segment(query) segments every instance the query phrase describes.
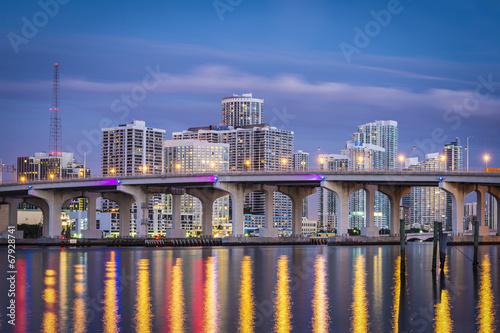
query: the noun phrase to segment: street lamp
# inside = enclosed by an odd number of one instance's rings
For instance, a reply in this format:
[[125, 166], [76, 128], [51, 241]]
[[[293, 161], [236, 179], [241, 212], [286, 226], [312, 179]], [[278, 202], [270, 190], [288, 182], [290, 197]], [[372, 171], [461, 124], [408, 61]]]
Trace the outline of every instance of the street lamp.
[[401, 164], [401, 170], [403, 170], [403, 164], [405, 157], [403, 155], [399, 155], [399, 160]]
[[176, 164], [177, 173], [179, 173], [181, 168], [181, 164], [179, 163]]
[[51, 173], [49, 176], [51, 180], [53, 180], [55, 176], [55, 175]]
[[26, 180], [26, 179], [23, 175], [20, 179], [21, 182], [25, 182]]
[[282, 158], [281, 163], [284, 165], [288, 164], [287, 163], [287, 159], [286, 158]]
[[302, 169], [305, 169], [305, 164], [307, 163], [303, 160], [301, 161]]
[[486, 170], [487, 168], [488, 162], [490, 158], [491, 157], [487, 154], [485, 154], [484, 157], [485, 165]]
[[110, 173], [114, 175], [116, 171], [113, 167], [110, 171]]

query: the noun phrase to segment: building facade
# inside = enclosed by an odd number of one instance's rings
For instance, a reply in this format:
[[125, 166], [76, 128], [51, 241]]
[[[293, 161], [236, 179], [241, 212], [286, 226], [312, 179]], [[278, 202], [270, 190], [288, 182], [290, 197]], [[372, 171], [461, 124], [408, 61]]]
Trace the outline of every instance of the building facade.
[[263, 124], [263, 110], [264, 100], [262, 99], [253, 98], [252, 93], [239, 95], [235, 94], [230, 97], [222, 98], [222, 125], [224, 126], [241, 127], [251, 125], [258, 125]]

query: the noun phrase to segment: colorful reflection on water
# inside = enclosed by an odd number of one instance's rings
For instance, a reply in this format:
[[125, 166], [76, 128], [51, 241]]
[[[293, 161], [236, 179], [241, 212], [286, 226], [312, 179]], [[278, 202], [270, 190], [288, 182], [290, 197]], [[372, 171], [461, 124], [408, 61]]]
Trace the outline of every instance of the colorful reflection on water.
[[219, 315], [218, 284], [218, 266], [217, 257], [209, 257], [206, 263], [205, 269], [206, 269], [205, 293], [204, 318], [204, 332], [211, 333], [215, 332], [219, 332]]
[[53, 332], [57, 332], [58, 328], [57, 317], [56, 310], [57, 312], [56, 299], [56, 291], [55, 286], [57, 278], [55, 270], [51, 269], [47, 269], [45, 272], [44, 281], [45, 288], [44, 288], [42, 297], [45, 304], [42, 327], [43, 331], [48, 333]]
[[146, 333], [152, 331], [152, 317], [150, 293], [149, 268], [149, 259], [141, 259], [138, 263], [137, 295], [136, 298], [136, 309], [135, 324], [136, 332]]
[[172, 268], [172, 274], [171, 279], [172, 287], [171, 285], [170, 306], [169, 310], [170, 314], [170, 328], [172, 332], [184, 332], [185, 328], [184, 327], [185, 316], [184, 303], [183, 278], [182, 263], [182, 259], [177, 257], [175, 265]]
[[241, 264], [241, 278], [240, 289], [239, 296], [240, 294], [239, 315], [239, 332], [245, 333], [249, 333], [254, 332], [254, 300], [253, 289], [252, 266], [252, 261], [250, 256], [245, 256]]
[[292, 318], [291, 307], [291, 300], [289, 284], [290, 279], [288, 265], [288, 258], [285, 254], [279, 257], [277, 265], [277, 279], [275, 293], [276, 294], [275, 301], [275, 324], [274, 328], [275, 332], [283, 333], [284, 332], [290, 332], [293, 327], [291, 322]]
[[400, 308], [401, 286], [401, 257], [396, 258], [396, 265], [393, 280], [394, 289], [393, 290], [393, 310], [392, 329], [394, 333], [399, 333], [399, 318]]
[[354, 282], [352, 294], [353, 296], [353, 300], [351, 308], [352, 309], [351, 326], [351, 332], [360, 333], [368, 331], [368, 312], [367, 310], [368, 304], [366, 292], [366, 282], [365, 259], [364, 255], [358, 255], [355, 260], [354, 275]]
[[104, 312], [102, 321], [103, 323], [103, 331], [107, 333], [112, 333], [120, 331], [119, 325], [120, 319], [120, 315], [118, 309], [117, 274], [116, 252], [111, 250], [110, 255], [110, 260], [105, 263], [104, 297]]
[[495, 318], [495, 302], [492, 288], [491, 269], [490, 257], [488, 255], [484, 255], [481, 261], [480, 274], [480, 279], [479, 300], [477, 307], [479, 312], [477, 320], [478, 330], [479, 333], [487, 333], [496, 331]]
[[[451, 248], [445, 269], [435, 277], [431, 274], [432, 247], [409, 244], [407, 248], [406, 273], [401, 270], [401, 259], [398, 247], [365, 248], [361, 247], [253, 247], [170, 249], [121, 249], [19, 250], [17, 264], [17, 288], [16, 292], [17, 320], [16, 327], [10, 327], [4, 318], [1, 323], [1, 332], [158, 332], [291, 332], [408, 332], [412, 331], [459, 332], [493, 332], [498, 330], [499, 257], [500, 246], [483, 247], [479, 270], [473, 271], [471, 262], [460, 252]], [[4, 308], [6, 296], [8, 285], [0, 283], [0, 306]], [[462, 251], [471, 258], [472, 248], [464, 247]]]
[[315, 273], [315, 280], [314, 284], [312, 306], [313, 311], [312, 326], [313, 333], [328, 332], [329, 330], [330, 321], [329, 310], [329, 303], [327, 291], [328, 291], [328, 277], [326, 259], [325, 255], [318, 255], [316, 258], [314, 267]]

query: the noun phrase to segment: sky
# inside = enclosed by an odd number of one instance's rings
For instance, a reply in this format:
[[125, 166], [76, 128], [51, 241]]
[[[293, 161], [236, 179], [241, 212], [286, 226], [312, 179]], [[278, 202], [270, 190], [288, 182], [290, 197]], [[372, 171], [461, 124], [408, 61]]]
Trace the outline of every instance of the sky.
[[0, 14], [0, 97], [2, 120], [0, 124], [0, 156], [5, 164], [15, 164], [17, 156], [27, 156], [48, 149], [53, 70], [54, 63], [59, 63], [63, 151], [73, 151], [78, 161], [83, 162], [84, 152], [93, 174], [100, 174], [100, 128], [142, 120], [150, 127], [165, 129], [168, 140], [172, 132], [221, 122], [221, 97], [252, 92], [254, 97], [264, 98], [264, 122], [295, 132], [295, 147], [311, 153], [311, 166], [317, 166], [318, 146], [321, 153], [339, 153], [359, 125], [377, 120], [398, 120], [400, 154], [409, 157], [440, 151], [444, 144], [459, 138], [465, 147], [466, 138], [470, 135], [470, 169], [485, 168], [484, 154], [491, 155], [488, 167], [500, 167], [500, 151], [498, 140], [500, 111], [500, 4], [495, 0], [456, 1], [368, 1], [228, 0], [140, 1], [24, 0], [4, 2]]

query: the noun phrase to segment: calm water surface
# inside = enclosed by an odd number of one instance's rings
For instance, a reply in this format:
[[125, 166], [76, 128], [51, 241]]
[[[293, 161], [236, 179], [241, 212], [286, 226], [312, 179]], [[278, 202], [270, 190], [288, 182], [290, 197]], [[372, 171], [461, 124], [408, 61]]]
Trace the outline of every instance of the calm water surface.
[[402, 269], [398, 246], [333, 247], [321, 246], [197, 248], [127, 248], [121, 249], [99, 248], [82, 249], [36, 248], [17, 249], [16, 326], [9, 325], [5, 310], [8, 305], [7, 249], [0, 249], [0, 263], [4, 268], [0, 274], [0, 331], [7, 332], [291, 332], [494, 332], [499, 330], [500, 308], [499, 246], [484, 246], [480, 248], [480, 267], [475, 273], [472, 268], [473, 247], [449, 247], [446, 268], [433, 276], [431, 270], [432, 244], [418, 243], [407, 246], [406, 273]]

